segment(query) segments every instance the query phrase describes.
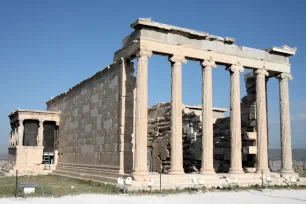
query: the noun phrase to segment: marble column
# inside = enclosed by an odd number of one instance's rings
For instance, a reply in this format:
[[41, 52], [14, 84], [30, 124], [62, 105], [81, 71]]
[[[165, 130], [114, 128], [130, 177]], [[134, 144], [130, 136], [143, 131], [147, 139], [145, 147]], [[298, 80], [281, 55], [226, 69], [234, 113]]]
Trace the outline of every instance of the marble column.
[[216, 66], [215, 61], [212, 59], [208, 60], [205, 60], [201, 63], [202, 67], [202, 108], [203, 106], [202, 113], [202, 130], [203, 134], [202, 139], [202, 156], [201, 171], [200, 169], [201, 174], [215, 174], [215, 171], [213, 165], [213, 111], [212, 107], [213, 109], [212, 103], [213, 105], [212, 94], [212, 69], [217, 67]]
[[19, 122], [18, 131], [17, 129], [18, 133], [18, 146], [23, 146], [24, 129], [23, 120], [20, 119]]
[[230, 124], [231, 146], [231, 156], [229, 173], [234, 174], [244, 173], [242, 167], [242, 153], [241, 130], [241, 107], [240, 102], [241, 104], [240, 93], [240, 72], [244, 71], [243, 65], [242, 67], [239, 63], [237, 65], [233, 65], [227, 69], [230, 71], [230, 82], [231, 80], [230, 87]]
[[185, 58], [180, 56], [173, 56], [169, 59], [172, 65], [172, 71], [171, 78], [172, 76], [171, 103], [171, 168], [168, 174], [184, 174], [183, 165], [183, 158], [182, 135], [182, 64], [187, 62]]
[[281, 144], [281, 148], [282, 162], [281, 173], [294, 173], [294, 171], [292, 167], [292, 158], [291, 137], [290, 115], [289, 93], [288, 80], [289, 79], [293, 79], [293, 77], [289, 74], [283, 73], [277, 76], [279, 80], [279, 87], [280, 109], [280, 124]]
[[43, 146], [43, 137], [44, 127], [43, 125], [44, 121], [40, 120], [39, 123], [38, 131], [37, 140], [37, 146]]
[[136, 131], [135, 138], [135, 154], [133, 176], [135, 180], [141, 180], [145, 179], [148, 174], [147, 163], [147, 136], [148, 132], [147, 128], [148, 100], [148, 58], [152, 56], [152, 52], [147, 50], [140, 50], [137, 56], [137, 64], [136, 85], [137, 89], [136, 96], [136, 100], [135, 133]]
[[256, 110], [257, 142], [257, 163], [256, 172], [259, 173], [263, 172], [264, 173], [269, 173], [268, 160], [268, 152], [267, 123], [266, 92], [266, 76], [269, 76], [268, 72], [264, 69], [258, 69], [255, 71], [256, 77]]

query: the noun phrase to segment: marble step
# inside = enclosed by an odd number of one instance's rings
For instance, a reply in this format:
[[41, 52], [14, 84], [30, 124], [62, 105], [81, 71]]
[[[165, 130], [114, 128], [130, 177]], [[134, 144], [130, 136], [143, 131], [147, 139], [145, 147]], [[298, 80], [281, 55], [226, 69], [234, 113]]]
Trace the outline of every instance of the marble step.
[[89, 180], [101, 183], [116, 184], [117, 184], [117, 178], [113, 177], [103, 176], [101, 175], [97, 176], [99, 175], [82, 174], [71, 172], [58, 170], [54, 170], [53, 172], [52, 170], [52, 175], [54, 175], [68, 177], [72, 178], [79, 179]]
[[108, 176], [115, 176], [117, 178], [119, 176], [118, 171], [101, 169], [83, 168], [64, 167], [57, 167], [56, 170], [63, 171], [71, 172], [81, 174], [101, 175]]

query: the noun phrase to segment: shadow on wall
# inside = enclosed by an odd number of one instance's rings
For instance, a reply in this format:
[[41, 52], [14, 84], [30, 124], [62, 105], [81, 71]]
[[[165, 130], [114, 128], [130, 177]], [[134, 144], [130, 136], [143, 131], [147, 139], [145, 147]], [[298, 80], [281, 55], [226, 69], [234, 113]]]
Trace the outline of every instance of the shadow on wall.
[[133, 169], [133, 151], [132, 153], [133, 145], [132, 147], [133, 139], [133, 135], [132, 137], [134, 126], [134, 91], [135, 87], [136, 79], [133, 75], [134, 69], [134, 63], [129, 61], [126, 65], [126, 82], [125, 86], [126, 90], [125, 99], [125, 111], [124, 115], [125, 119], [124, 118], [125, 123], [124, 130], [124, 172], [127, 173], [131, 173]]

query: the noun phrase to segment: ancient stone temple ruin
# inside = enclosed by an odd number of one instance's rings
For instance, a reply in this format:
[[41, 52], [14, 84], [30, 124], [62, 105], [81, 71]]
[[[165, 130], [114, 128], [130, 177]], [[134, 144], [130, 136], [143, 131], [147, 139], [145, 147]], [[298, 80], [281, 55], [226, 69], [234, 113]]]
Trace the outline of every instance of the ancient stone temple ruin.
[[[130, 26], [135, 30], [123, 39], [122, 47], [114, 55], [113, 63], [102, 70], [63, 93], [47, 101], [47, 111], [37, 111], [17, 110], [9, 116], [12, 128], [10, 137], [9, 164], [1, 171], [7, 175], [13, 175], [16, 169], [25, 174], [38, 174], [51, 173], [57, 175], [111, 183], [115, 184], [118, 177], [133, 177], [132, 189], [147, 189], [149, 180], [154, 182], [153, 188], [159, 188], [160, 176], [158, 172], [162, 172], [161, 177], [163, 188], [178, 188], [193, 187], [200, 184], [209, 188], [228, 186], [232, 181], [241, 186], [260, 185], [263, 179], [268, 178], [272, 184], [285, 185], [284, 181], [296, 178], [292, 165], [292, 158], [288, 83], [291, 78], [289, 57], [295, 54], [296, 49], [285, 46], [279, 47], [275, 46], [262, 50], [235, 45], [235, 38], [217, 36], [207, 33], [154, 22], [149, 19], [138, 19]], [[271, 76], [279, 79], [280, 107], [280, 120], [282, 159], [282, 172], [270, 172], [268, 161], [268, 147], [266, 83]], [[171, 69], [171, 102], [158, 104], [148, 109], [148, 60], [153, 54], [168, 56]], [[182, 67], [189, 60], [198, 61], [202, 69], [202, 104], [196, 106], [182, 105]], [[218, 64], [225, 66], [230, 78], [230, 117], [225, 117], [226, 108], [213, 108], [212, 73]], [[240, 77], [246, 69], [252, 70], [245, 77], [247, 93], [242, 99], [240, 95]], [[136, 68], [136, 77], [132, 74]], [[136, 60], [136, 66], [132, 61]], [[306, 182], [300, 179], [300, 183]]]

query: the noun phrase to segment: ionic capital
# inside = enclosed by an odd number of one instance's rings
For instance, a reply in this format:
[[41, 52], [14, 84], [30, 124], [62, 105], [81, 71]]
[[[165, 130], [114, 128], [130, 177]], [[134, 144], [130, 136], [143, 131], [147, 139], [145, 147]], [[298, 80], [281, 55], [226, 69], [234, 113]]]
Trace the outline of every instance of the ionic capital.
[[267, 70], [263, 69], [256, 69], [258, 70], [254, 71], [255, 74], [261, 76], [269, 76], [269, 72], [268, 74]]
[[244, 68], [239, 62], [236, 64], [234, 64], [230, 66], [227, 70], [228, 70], [234, 73], [244, 72]]
[[293, 76], [291, 74], [287, 73], [282, 73], [276, 76], [280, 81], [283, 80], [288, 80], [288, 79], [292, 80], [293, 78]]
[[187, 62], [188, 61], [184, 58], [186, 57], [174, 55], [173, 56], [169, 58], [169, 61], [173, 63], [175, 63], [186, 64]]
[[152, 51], [147, 50], [143, 49], [139, 50], [139, 52], [137, 54], [138, 59], [139, 58], [144, 57], [148, 57], [149, 59], [152, 55], [153, 54]]
[[209, 58], [211, 59], [206, 59], [202, 62], [201, 63], [201, 64], [204, 69], [209, 67], [210, 68], [216, 68], [217, 66], [214, 60], [212, 59], [214, 58]]

